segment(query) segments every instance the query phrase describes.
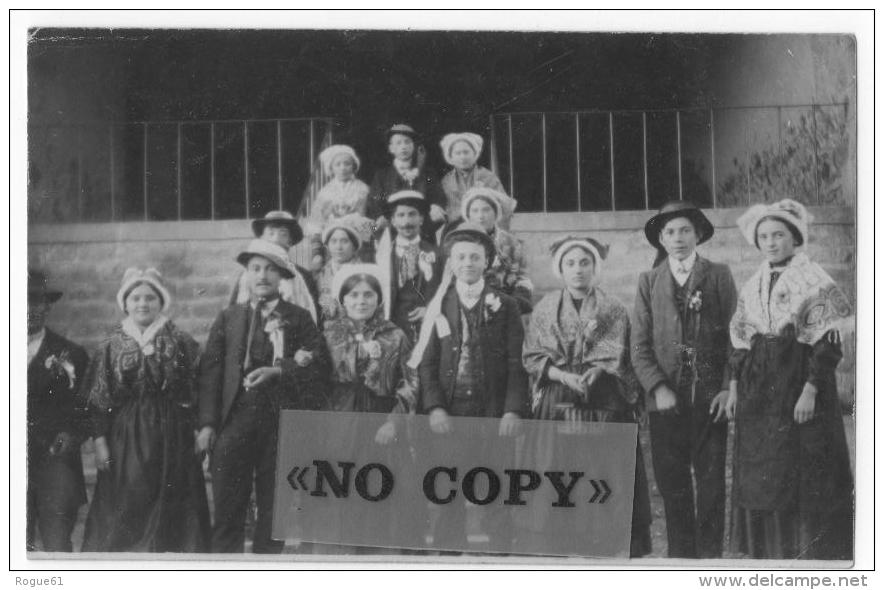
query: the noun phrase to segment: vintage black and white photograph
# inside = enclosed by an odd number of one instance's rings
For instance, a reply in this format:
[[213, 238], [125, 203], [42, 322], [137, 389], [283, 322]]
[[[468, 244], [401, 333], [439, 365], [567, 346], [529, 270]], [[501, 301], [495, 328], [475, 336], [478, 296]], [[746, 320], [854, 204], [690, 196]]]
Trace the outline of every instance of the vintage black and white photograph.
[[[368, 26], [343, 13], [333, 26], [302, 25], [295, 11], [255, 27], [229, 13], [221, 24], [141, 24], [130, 16], [123, 26], [32, 13], [14, 38], [26, 58], [26, 192], [27, 394], [9, 421], [23, 423], [10, 460], [27, 466], [9, 507], [23, 526], [11, 527], [10, 548], [29, 566], [68, 560], [98, 564], [174, 558], [211, 563], [421, 566], [515, 565], [850, 569], [857, 559], [857, 499], [873, 489], [857, 486], [857, 415], [872, 408], [872, 390], [857, 387], [858, 324], [872, 319], [872, 308], [858, 309], [858, 217], [870, 213], [871, 190], [858, 174], [858, 42], [853, 30], [802, 30], [801, 19], [778, 32], [660, 29], [649, 13], [625, 30], [595, 28], [588, 12], [550, 28], [507, 26], [504, 13], [462, 15], [457, 26]], [[11, 277], [11, 297], [22, 299], [24, 272]]]

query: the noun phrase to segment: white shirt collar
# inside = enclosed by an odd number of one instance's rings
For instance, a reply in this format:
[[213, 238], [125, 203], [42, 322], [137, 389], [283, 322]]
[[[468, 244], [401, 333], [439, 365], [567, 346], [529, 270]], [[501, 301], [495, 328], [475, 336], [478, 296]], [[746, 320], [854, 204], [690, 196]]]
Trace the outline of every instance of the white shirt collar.
[[671, 256], [668, 259], [671, 272], [677, 283], [682, 287], [687, 282], [697, 258], [697, 254], [695, 250], [688, 257], [681, 261], [677, 260]]
[[484, 278], [471, 285], [459, 280], [456, 280], [455, 287], [461, 301], [466, 307], [470, 308], [478, 301], [485, 286]]
[[44, 327], [39, 332], [28, 335], [28, 365], [32, 361], [37, 354], [45, 337], [46, 332]]
[[412, 239], [408, 239], [399, 234], [398, 233], [395, 239], [396, 246], [406, 247], [410, 246], [419, 245], [421, 239], [420, 232]]
[[[275, 299], [265, 302], [262, 311], [262, 317], [266, 317], [270, 315], [275, 309], [279, 302], [280, 297], [275, 298]], [[250, 307], [253, 311], [256, 308], [257, 302], [252, 300], [250, 303]]]
[[668, 258], [669, 262], [670, 268], [674, 274], [683, 268], [689, 273], [691, 272], [698, 256], [695, 250], [686, 258], [680, 261], [671, 256]]

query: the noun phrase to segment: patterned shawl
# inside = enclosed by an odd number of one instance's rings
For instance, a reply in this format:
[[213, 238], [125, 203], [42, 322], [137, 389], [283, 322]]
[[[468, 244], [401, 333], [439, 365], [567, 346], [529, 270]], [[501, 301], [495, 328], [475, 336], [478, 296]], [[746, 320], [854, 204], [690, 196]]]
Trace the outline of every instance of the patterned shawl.
[[360, 330], [354, 321], [345, 315], [327, 323], [324, 332], [332, 360], [332, 381], [336, 383], [348, 383], [361, 382], [380, 397], [397, 396], [407, 412], [414, 412], [416, 408], [416, 373], [407, 367], [411, 345], [404, 332], [391, 321], [384, 319], [381, 309]]
[[830, 329], [852, 330], [852, 310], [847, 298], [827, 273], [803, 253], [795, 255], [785, 268], [771, 290], [771, 267], [765, 260], [759, 269], [742, 288], [736, 311], [730, 323], [730, 333], [733, 346], [738, 349], [750, 349], [752, 337], [756, 334], [780, 334], [784, 327], [790, 324], [795, 326], [798, 341], [812, 346]]
[[[594, 287], [583, 301], [580, 311], [576, 309], [568, 292], [564, 289], [548, 293], [534, 308], [523, 348], [523, 362], [527, 371], [539, 382], [547, 363], [567, 371], [582, 373], [593, 367], [600, 367], [624, 381], [624, 394], [628, 403], [633, 405], [638, 399], [638, 391], [629, 358], [629, 320], [626, 308], [615, 298], [607, 295], [599, 287]], [[535, 398], [541, 391], [535, 390]]]
[[196, 377], [199, 360], [199, 347], [196, 341], [188, 334], [179, 330], [171, 321], [164, 321], [149, 342], [140, 342], [129, 335], [122, 325], [116, 328], [104, 342], [92, 361], [85, 385], [90, 404], [104, 410], [117, 406], [129, 398], [147, 394], [168, 399], [182, 405], [189, 406], [196, 401]]

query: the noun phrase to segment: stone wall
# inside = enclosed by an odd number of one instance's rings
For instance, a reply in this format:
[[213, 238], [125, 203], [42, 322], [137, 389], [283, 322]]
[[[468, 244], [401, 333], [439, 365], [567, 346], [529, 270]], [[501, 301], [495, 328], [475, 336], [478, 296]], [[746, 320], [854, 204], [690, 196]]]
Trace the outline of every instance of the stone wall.
[[[66, 293], [51, 312], [50, 323], [61, 333], [93, 350], [105, 332], [122, 318], [114, 298], [125, 269], [132, 265], [157, 267], [167, 279], [174, 298], [172, 314], [176, 322], [203, 343], [214, 317], [227, 302], [232, 282], [240, 269], [233, 257], [251, 236], [249, 221], [47, 225], [36, 225], [29, 227], [29, 264], [44, 268]], [[611, 246], [601, 285], [631, 308], [639, 272], [649, 269], [655, 254], [644, 238], [643, 227], [650, 214], [643, 211], [620, 212], [539, 214], [516, 214], [512, 229], [524, 242], [538, 297], [557, 285], [549, 265], [548, 246], [557, 238], [571, 234], [591, 235]], [[807, 251], [843, 288], [852, 302], [856, 302], [855, 213], [851, 208], [811, 208], [815, 220]], [[716, 229], [715, 237], [698, 249], [703, 256], [730, 265], [738, 286], [743, 284], [760, 264], [760, 254], [741, 237], [735, 222], [743, 209], [720, 209], [707, 212]], [[852, 338], [845, 340], [845, 357], [839, 369], [840, 390], [845, 401], [853, 400], [854, 347]]]

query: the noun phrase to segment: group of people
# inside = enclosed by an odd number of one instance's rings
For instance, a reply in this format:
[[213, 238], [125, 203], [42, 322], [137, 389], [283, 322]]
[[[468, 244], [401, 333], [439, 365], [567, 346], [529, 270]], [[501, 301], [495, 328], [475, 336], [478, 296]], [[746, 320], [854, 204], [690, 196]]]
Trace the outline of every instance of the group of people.
[[[84, 350], [45, 328], [46, 311], [60, 295], [40, 271], [30, 271], [28, 302], [28, 546], [34, 549], [37, 529], [45, 551], [69, 551], [78, 507], [86, 501], [79, 445], [93, 437], [99, 477], [86, 522], [83, 551], [148, 551], [243, 552], [252, 487], [258, 507], [251, 548], [256, 553], [280, 553], [284, 542], [270, 538], [280, 409], [300, 409], [382, 413], [389, 417], [374, 435], [374, 445], [388, 445], [406, 436], [404, 417], [425, 413], [432, 432], [441, 437], [452, 431], [452, 416], [497, 419], [496, 436], [516, 438], [525, 419], [636, 423], [648, 414], [654, 474], [664, 501], [669, 557], [721, 557], [725, 526], [725, 463], [729, 420], [735, 421], [731, 535], [734, 551], [758, 558], [849, 559], [852, 555], [853, 481], [835, 381], [843, 325], [852, 314], [847, 298], [829, 276], [798, 249], [807, 242], [811, 219], [803, 205], [789, 199], [751, 207], [737, 222], [747, 240], [762, 253], [762, 265], [738, 294], [729, 267], [699, 257], [695, 248], [712, 237], [713, 227], [700, 209], [685, 201], [669, 202], [646, 223], [645, 237], [660, 254], [652, 270], [640, 274], [633, 311], [600, 288], [608, 247], [589, 236], [570, 236], [552, 243], [550, 262], [561, 285], [535, 303], [521, 242], [504, 228], [517, 205], [490, 171], [476, 165], [483, 139], [471, 133], [447, 135], [440, 144], [452, 170], [438, 185], [417, 160], [413, 129], [396, 124], [388, 135], [392, 163], [369, 188], [354, 177], [360, 160], [349, 146], [330, 146], [320, 156], [330, 180], [317, 199], [307, 225], [313, 269], [296, 266], [288, 251], [305, 237], [300, 221], [283, 211], [253, 221], [254, 239], [235, 258], [244, 269], [202, 348], [168, 318], [172, 297], [157, 270], [128, 269], [116, 298], [124, 318], [88, 362]], [[651, 552], [649, 493], [642, 454], [637, 439], [631, 556]], [[520, 520], [496, 550], [510, 551], [517, 536], [543, 532], [552, 519]], [[463, 523], [437, 525], [437, 538], [466, 540]], [[210, 520], [202, 463], [209, 453], [214, 513]], [[543, 452], [540, 439], [527, 452]]]

